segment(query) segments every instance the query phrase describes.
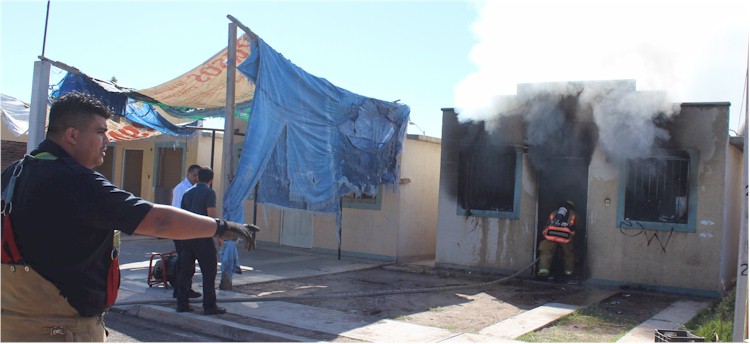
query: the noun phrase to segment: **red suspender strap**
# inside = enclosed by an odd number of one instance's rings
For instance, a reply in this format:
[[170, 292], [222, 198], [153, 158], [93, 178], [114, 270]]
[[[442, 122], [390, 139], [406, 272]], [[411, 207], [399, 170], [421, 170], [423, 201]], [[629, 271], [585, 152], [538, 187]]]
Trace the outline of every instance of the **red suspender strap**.
[[9, 180], [9, 182], [2, 194], [3, 207], [2, 210], [2, 263], [17, 263], [22, 261], [22, 257], [16, 243], [10, 216], [12, 209], [12, 200], [16, 179], [20, 174], [22, 172], [24, 163], [26, 158], [24, 157], [16, 166]]
[[9, 214], [7, 215], [2, 215], [2, 263], [16, 263], [21, 262], [22, 258], [17, 246], [15, 240]]

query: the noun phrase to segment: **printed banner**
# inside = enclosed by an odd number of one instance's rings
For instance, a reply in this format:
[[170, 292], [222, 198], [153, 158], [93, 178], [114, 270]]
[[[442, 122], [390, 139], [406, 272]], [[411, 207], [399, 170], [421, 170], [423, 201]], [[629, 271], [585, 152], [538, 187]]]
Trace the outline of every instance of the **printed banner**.
[[126, 141], [142, 139], [156, 136], [162, 134], [160, 131], [145, 127], [122, 118], [118, 122], [111, 119], [107, 120], [108, 131], [106, 134], [110, 141]]
[[[150, 97], [162, 103], [170, 106], [189, 107], [202, 109], [209, 108], [223, 108], [226, 104], [227, 60], [228, 54], [227, 47], [205, 62], [192, 70], [170, 81], [155, 87], [139, 90], [137, 92]], [[236, 72], [235, 87], [236, 103], [244, 102], [252, 100], [255, 87], [245, 76]], [[250, 46], [247, 35], [244, 35], [237, 40], [237, 66], [244, 61], [250, 54]]]

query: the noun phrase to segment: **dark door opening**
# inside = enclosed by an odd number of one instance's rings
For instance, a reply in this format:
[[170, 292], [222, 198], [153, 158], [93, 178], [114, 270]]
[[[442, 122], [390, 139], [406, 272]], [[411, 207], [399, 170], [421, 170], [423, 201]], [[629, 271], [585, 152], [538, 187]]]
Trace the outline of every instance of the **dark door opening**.
[[141, 197], [142, 176], [143, 156], [143, 150], [124, 150], [123, 189], [130, 192], [136, 196]]
[[[588, 175], [589, 159], [580, 157], [564, 157], [562, 158], [552, 158], [546, 169], [538, 172], [537, 178], [538, 184], [538, 210], [537, 231], [534, 251], [535, 258], [539, 256], [538, 248], [542, 238], [541, 233], [549, 218], [549, 214], [556, 209], [563, 202], [570, 200], [575, 203], [577, 216], [576, 234], [573, 240], [576, 262], [574, 277], [581, 279], [586, 279], [588, 274], [585, 262], [586, 254], [586, 216], [588, 188]], [[553, 262], [551, 274], [555, 275], [561, 274], [562, 258], [557, 255]]]
[[183, 167], [183, 148], [167, 148], [161, 147], [157, 149], [157, 168], [155, 184], [155, 203], [162, 204], [171, 205], [172, 197], [172, 189], [185, 178], [185, 173], [182, 169]]

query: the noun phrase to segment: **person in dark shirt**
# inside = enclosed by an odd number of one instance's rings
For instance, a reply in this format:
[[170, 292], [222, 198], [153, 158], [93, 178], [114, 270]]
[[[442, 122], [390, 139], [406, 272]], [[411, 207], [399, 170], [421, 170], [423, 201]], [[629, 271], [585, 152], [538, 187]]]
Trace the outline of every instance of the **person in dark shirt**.
[[11, 165], [2, 174], [2, 210], [3, 220], [2, 247], [1, 340], [13, 342], [26, 341], [106, 341], [106, 331], [102, 318], [109, 306], [114, 303], [120, 282], [115, 231], [119, 230], [129, 235], [134, 233], [172, 239], [210, 238], [228, 231], [237, 233], [244, 238], [251, 238], [250, 226], [200, 215], [167, 205], [153, 204], [117, 187], [93, 169], [103, 163], [107, 141], [107, 120], [112, 114], [105, 105], [92, 96], [75, 92], [60, 97], [51, 105], [46, 139], [29, 155]]
[[[194, 266], [196, 258], [201, 269], [203, 285], [203, 311], [204, 315], [222, 314], [226, 312], [225, 308], [218, 307], [216, 303], [215, 280], [217, 273], [217, 251], [212, 238], [198, 238], [183, 241], [181, 264], [178, 270], [176, 291], [178, 304], [176, 308], [177, 312], [189, 312], [194, 310], [189, 304], [189, 299], [191, 287], [191, 276], [190, 272], [194, 270]], [[185, 192], [182, 199], [181, 208], [197, 214], [214, 217], [216, 213], [216, 193], [211, 189], [214, 173], [209, 167], [203, 167], [198, 172], [198, 182]]]
[[[185, 192], [191, 187], [198, 182], [198, 172], [201, 168], [201, 166], [194, 164], [188, 167], [185, 179], [178, 184], [173, 189], [172, 206], [181, 208], [182, 198]], [[173, 286], [176, 288], [176, 276], [179, 274], [179, 267], [182, 254], [182, 240], [174, 240], [175, 248], [175, 252], [177, 256], [174, 269], [175, 282]], [[201, 294], [191, 289], [189, 292], [190, 298], [196, 298], [201, 296]], [[176, 289], [173, 292], [173, 298], [176, 298]], [[191, 274], [191, 283], [193, 274]]]

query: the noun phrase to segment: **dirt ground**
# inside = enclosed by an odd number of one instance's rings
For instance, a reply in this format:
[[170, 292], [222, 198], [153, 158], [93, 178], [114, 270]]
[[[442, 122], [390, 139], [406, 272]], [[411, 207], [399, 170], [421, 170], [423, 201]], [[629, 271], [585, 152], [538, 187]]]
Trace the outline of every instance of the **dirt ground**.
[[[287, 296], [320, 295], [336, 293], [400, 290], [418, 288], [469, 286], [458, 290], [402, 294], [394, 293], [381, 296], [334, 298], [294, 301], [301, 304], [344, 312], [372, 321], [388, 319], [441, 328], [454, 332], [476, 333], [483, 328], [528, 310], [582, 291], [583, 286], [512, 279], [508, 281], [478, 288], [470, 285], [491, 281], [499, 277], [456, 273], [444, 273], [432, 274], [393, 270], [386, 267], [305, 278], [235, 286], [233, 291], [260, 296]], [[670, 304], [674, 300], [649, 294], [623, 292], [601, 303], [598, 311], [609, 314], [629, 329], [652, 316]], [[554, 326], [563, 331], [581, 331], [582, 324], [571, 323]], [[607, 336], [609, 332], [591, 329]], [[554, 331], [553, 327], [541, 331]]]

